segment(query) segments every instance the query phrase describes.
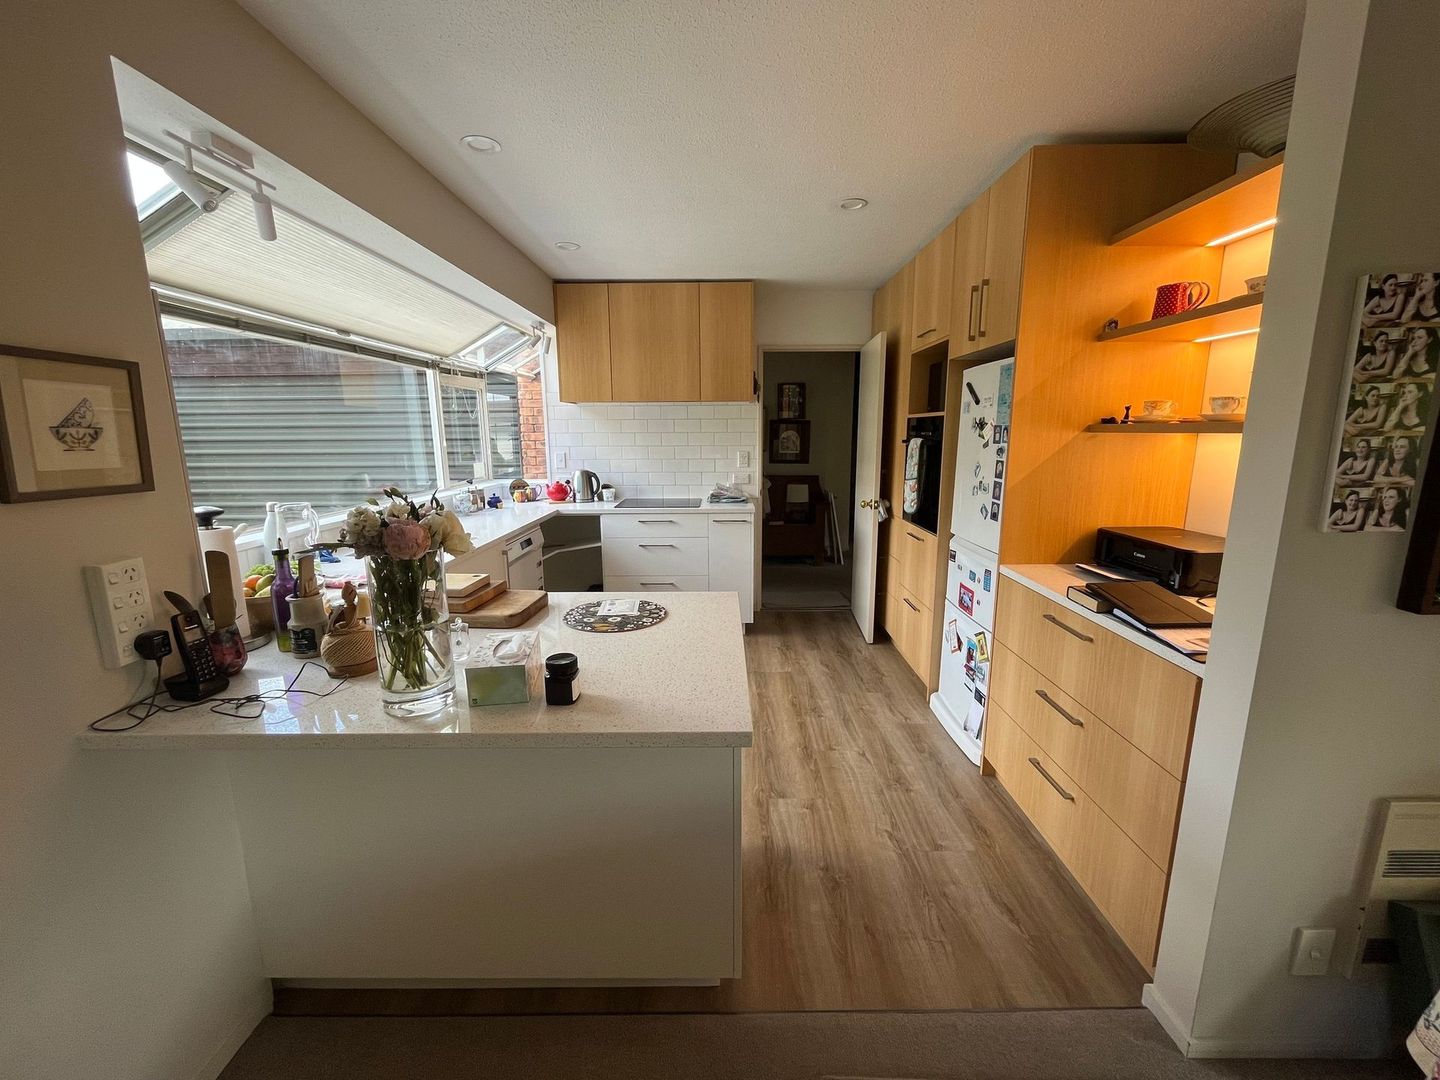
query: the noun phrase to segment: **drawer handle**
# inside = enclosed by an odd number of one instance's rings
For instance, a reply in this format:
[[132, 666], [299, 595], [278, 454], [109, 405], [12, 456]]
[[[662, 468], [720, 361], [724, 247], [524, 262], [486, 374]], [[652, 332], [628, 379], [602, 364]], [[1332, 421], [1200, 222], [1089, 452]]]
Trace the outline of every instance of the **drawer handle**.
[[642, 548], [674, 548], [678, 545], [671, 543], [640, 543], [638, 546]]
[[1083, 721], [1071, 714], [1061, 706], [1043, 689], [1037, 689], [1034, 694], [1070, 723], [1078, 727], [1084, 727]]
[[915, 336], [922, 338], [931, 334], [935, 332], [937, 328], [933, 327], [919, 333]]
[[673, 519], [638, 519], [638, 522], [642, 524], [677, 524]]
[[918, 542], [923, 542], [923, 538], [912, 533], [908, 533], [908, 529], [906, 534], [909, 538]]
[[1064, 800], [1071, 802], [1075, 802], [1075, 797], [1070, 793], [1060, 786], [1035, 757], [1029, 757], [1028, 761], [1054, 789]]
[[1094, 643], [1094, 638], [1080, 632], [1069, 626], [1051, 614], [1047, 613], [1042, 617], [1049, 622], [1075, 637], [1085, 642], [1090, 643]]
[[676, 582], [671, 581], [641, 581], [640, 584], [646, 587], [666, 587], [677, 588]]
[[717, 518], [712, 520], [717, 524], [728, 523], [749, 524], [751, 519], [721, 519]]
[[902, 597], [902, 601], [914, 612], [919, 613], [919, 608], [914, 604], [907, 598]]

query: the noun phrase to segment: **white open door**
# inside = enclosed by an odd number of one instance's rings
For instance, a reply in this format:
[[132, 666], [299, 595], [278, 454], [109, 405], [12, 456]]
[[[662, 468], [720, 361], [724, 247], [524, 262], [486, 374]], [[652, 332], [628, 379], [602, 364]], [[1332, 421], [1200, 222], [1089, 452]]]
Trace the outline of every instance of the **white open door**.
[[852, 545], [852, 612], [866, 642], [874, 642], [879, 527], [881, 446], [883, 435], [885, 355], [885, 335], [882, 331], [861, 349], [856, 434], [856, 457], [855, 508]]

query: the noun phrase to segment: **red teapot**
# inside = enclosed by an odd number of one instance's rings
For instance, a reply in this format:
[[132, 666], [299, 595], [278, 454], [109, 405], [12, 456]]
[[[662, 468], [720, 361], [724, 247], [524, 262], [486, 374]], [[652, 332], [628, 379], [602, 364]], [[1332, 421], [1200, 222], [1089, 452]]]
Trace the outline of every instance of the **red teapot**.
[[547, 498], [552, 502], [567, 501], [572, 497], [573, 490], [568, 480], [556, 480], [549, 483], [546, 489]]

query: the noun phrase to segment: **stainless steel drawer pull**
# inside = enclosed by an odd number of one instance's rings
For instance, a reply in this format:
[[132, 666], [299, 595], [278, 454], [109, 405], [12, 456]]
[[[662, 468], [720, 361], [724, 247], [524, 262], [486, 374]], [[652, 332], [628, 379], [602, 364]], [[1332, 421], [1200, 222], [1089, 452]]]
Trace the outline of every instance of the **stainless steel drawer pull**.
[[722, 519], [716, 518], [711, 520], [715, 523], [727, 523], [750, 524], [750, 519]]
[[913, 611], [919, 613], [919, 608], [907, 598], [902, 597], [903, 602]]
[[677, 524], [673, 519], [638, 519], [638, 522], [642, 524]]
[[1047, 613], [1042, 617], [1049, 622], [1075, 637], [1087, 643], [1094, 643], [1093, 637], [1087, 635], [1069, 626], [1051, 614]]
[[638, 546], [642, 548], [674, 548], [678, 545], [671, 543], [640, 543]]
[[671, 581], [641, 581], [640, 584], [646, 587], [664, 587], [677, 588], [676, 582]]
[[1036, 757], [1029, 757], [1028, 761], [1054, 789], [1066, 801], [1075, 802], [1074, 796], [1063, 788], [1056, 781], [1045, 769]]
[[1043, 689], [1037, 689], [1034, 694], [1074, 726], [1084, 728], [1084, 722], [1070, 713], [1061, 706]]

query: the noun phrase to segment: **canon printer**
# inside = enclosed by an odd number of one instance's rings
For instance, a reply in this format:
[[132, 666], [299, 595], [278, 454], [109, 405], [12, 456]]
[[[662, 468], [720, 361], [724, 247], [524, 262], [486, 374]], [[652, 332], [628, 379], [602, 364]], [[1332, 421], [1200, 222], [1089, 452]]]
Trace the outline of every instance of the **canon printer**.
[[1096, 559], [1098, 564], [1154, 581], [1179, 594], [1194, 596], [1212, 596], [1217, 590], [1224, 545], [1223, 537], [1171, 527], [1126, 526], [1097, 528]]

